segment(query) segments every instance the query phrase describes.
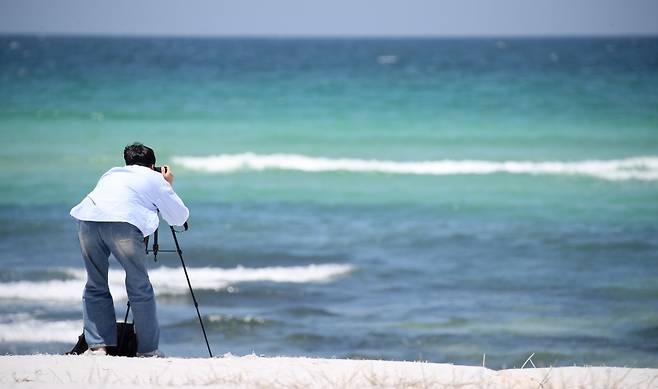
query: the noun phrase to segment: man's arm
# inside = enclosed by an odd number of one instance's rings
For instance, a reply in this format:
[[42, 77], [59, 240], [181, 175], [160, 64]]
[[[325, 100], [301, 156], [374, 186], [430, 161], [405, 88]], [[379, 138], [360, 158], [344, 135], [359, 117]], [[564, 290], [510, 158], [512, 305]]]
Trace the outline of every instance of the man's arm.
[[189, 216], [189, 211], [180, 198], [174, 191], [172, 186], [174, 177], [171, 168], [165, 165], [162, 169], [162, 174], [167, 183], [164, 183], [160, 189], [158, 200], [155, 205], [156, 205], [165, 221], [170, 225], [174, 225], [179, 226], [184, 224], [187, 220]]

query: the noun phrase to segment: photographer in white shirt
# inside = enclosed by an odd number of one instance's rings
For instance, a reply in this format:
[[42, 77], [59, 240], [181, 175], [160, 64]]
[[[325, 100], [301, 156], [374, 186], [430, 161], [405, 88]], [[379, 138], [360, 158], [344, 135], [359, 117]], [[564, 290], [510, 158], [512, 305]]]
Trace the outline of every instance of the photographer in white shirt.
[[83, 296], [84, 336], [89, 347], [88, 354], [106, 355], [106, 347], [117, 345], [116, 321], [113, 301], [108, 285], [109, 254], [113, 254], [126, 272], [125, 285], [132, 310], [138, 342], [137, 356], [164, 356], [158, 349], [159, 331], [154, 294], [145, 265], [146, 255], [144, 238], [156, 230], [159, 224], [158, 211], [169, 225], [183, 225], [189, 217], [189, 211], [172, 187], [174, 177], [170, 166], [163, 166], [160, 173], [155, 170], [155, 155], [152, 149], [136, 142], [123, 150], [126, 166], [112, 168], [101, 177], [96, 186], [70, 213], [78, 222], [78, 236], [87, 274], [87, 280]]

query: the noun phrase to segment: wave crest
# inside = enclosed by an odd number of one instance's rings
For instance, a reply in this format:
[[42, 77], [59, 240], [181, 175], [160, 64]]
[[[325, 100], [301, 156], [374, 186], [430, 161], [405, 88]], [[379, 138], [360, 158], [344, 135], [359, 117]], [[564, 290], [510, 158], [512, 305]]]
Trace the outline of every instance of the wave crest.
[[173, 158], [173, 162], [187, 169], [215, 173], [231, 173], [243, 171], [285, 170], [307, 172], [339, 172], [432, 175], [481, 175], [499, 173], [539, 175], [574, 175], [587, 176], [612, 181], [627, 180], [658, 181], [658, 157], [647, 156], [610, 160], [556, 161], [535, 162], [529, 161], [442, 160], [430, 161], [396, 161], [353, 159], [335, 159], [292, 154], [268, 154], [242, 153], [240, 154], [226, 154], [202, 157], [178, 156]]
[[[210, 267], [196, 268], [187, 268], [194, 289], [223, 290], [233, 284], [245, 282], [309, 283], [329, 282], [338, 277], [352, 272], [354, 267], [347, 264], [313, 264], [305, 266], [249, 268], [240, 266], [228, 269]], [[63, 269], [71, 278], [67, 280], [23, 281], [0, 283], [0, 299], [12, 299], [68, 302], [81, 300], [86, 276], [85, 270], [74, 268]], [[182, 268], [158, 267], [148, 272], [156, 294], [185, 294], [189, 292]], [[111, 269], [108, 275], [108, 281], [112, 295], [116, 299], [127, 299], [124, 284], [125, 272], [120, 269]]]
[[0, 323], [0, 342], [30, 342], [34, 343], [49, 342], [53, 342], [70, 343], [75, 341], [82, 332], [83, 325], [82, 320], [48, 321], [35, 319], [27, 315], [13, 315], [12, 321]]

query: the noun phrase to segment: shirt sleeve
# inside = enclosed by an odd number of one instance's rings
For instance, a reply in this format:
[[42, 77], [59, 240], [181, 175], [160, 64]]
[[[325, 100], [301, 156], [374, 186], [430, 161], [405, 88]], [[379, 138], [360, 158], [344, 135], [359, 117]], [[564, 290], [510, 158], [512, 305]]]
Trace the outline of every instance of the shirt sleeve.
[[164, 183], [160, 189], [160, 193], [155, 204], [164, 220], [170, 225], [181, 226], [186, 222], [189, 216], [189, 211], [180, 198], [173, 190], [171, 186], [167, 183]]

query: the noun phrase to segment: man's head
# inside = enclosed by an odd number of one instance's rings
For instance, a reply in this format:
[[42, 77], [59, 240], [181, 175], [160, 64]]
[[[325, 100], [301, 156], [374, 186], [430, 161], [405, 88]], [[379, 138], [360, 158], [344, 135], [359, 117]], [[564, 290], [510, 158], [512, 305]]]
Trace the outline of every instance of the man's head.
[[155, 164], [156, 160], [154, 152], [152, 149], [140, 143], [134, 143], [125, 147], [124, 152], [124, 158], [126, 165], [137, 165], [146, 167], [150, 168]]

